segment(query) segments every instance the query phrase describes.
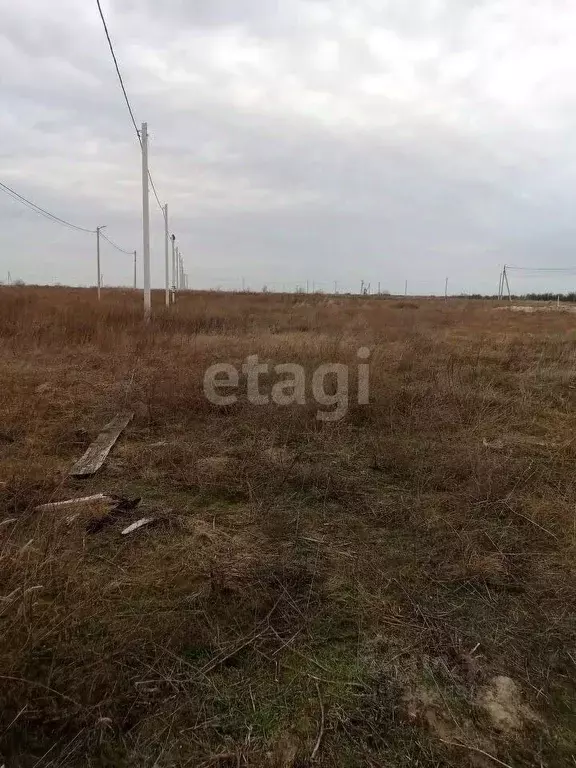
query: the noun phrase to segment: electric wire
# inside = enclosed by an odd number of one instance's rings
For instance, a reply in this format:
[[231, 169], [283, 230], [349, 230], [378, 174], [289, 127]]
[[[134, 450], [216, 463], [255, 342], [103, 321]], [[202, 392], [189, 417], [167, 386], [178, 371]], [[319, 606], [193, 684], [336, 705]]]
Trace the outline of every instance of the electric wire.
[[150, 170], [148, 170], [148, 175], [154, 195], [159, 208], [165, 218], [165, 210], [160, 200], [153, 180], [151, 174]]
[[21, 195], [4, 183], [0, 182], [0, 189], [17, 201], [25, 205], [30, 209], [37, 213], [54, 222], [68, 227], [74, 230], [92, 234], [95, 234], [95, 230], [90, 229], [79, 226], [61, 218], [53, 214]]
[[140, 144], [142, 143], [139, 131], [127, 93], [114, 49], [101, 5], [100, 0], [96, 0], [97, 6], [107, 39], [110, 50], [115, 66], [117, 74], [127, 107], [138, 139]]
[[129, 251], [124, 249], [119, 246], [112, 240], [101, 231], [100, 236], [116, 249], [116, 250], [127, 255], [133, 255], [134, 251]]
[[[0, 182], [0, 190], [17, 202], [22, 204], [34, 212], [50, 221], [67, 227], [73, 230], [96, 235], [96, 230], [82, 227], [53, 214], [17, 192], [6, 184]], [[100, 0], [96, 0], [98, 9], [108, 43], [118, 78], [136, 135], [139, 143], [142, 148], [142, 140], [122, 76], [102, 8]], [[160, 210], [165, 218], [165, 210], [161, 202], [153, 179], [149, 169], [148, 176], [154, 196]], [[134, 251], [127, 251], [119, 246], [102, 232], [100, 232], [101, 236], [118, 251], [127, 255], [132, 255]]]
[[[100, 0], [96, 0], [99, 13], [103, 26], [113, 60], [118, 78], [137, 138], [140, 145], [142, 148], [142, 138], [135, 119], [134, 112], [131, 105], [124, 82], [111, 38], [109, 32], [106, 20], [101, 5]], [[157, 192], [150, 170], [148, 170], [148, 177], [157, 203], [164, 216], [165, 212]]]
[[539, 273], [546, 272], [557, 273], [572, 273], [576, 271], [576, 267], [569, 267], [557, 268], [551, 267], [547, 268], [527, 267], [519, 267], [506, 265], [506, 271], [511, 271], [509, 270], [531, 273]]
[[[96, 231], [81, 227], [61, 218], [56, 216], [45, 209], [37, 205], [20, 194], [4, 183], [0, 182], [0, 189], [14, 200], [23, 204], [34, 212], [55, 223], [58, 223], [74, 230], [96, 235]], [[127, 251], [119, 246], [101, 231], [100, 235], [115, 248], [119, 251], [128, 255], [132, 255], [134, 251]]]

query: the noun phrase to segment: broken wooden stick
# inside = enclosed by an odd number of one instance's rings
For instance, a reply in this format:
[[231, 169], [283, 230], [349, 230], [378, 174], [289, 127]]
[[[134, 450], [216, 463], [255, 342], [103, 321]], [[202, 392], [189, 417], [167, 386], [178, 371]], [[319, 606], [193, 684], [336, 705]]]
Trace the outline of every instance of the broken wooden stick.
[[123, 431], [133, 418], [134, 414], [130, 412], [121, 412], [115, 416], [113, 420], [107, 424], [97, 438], [89, 447], [85, 453], [76, 463], [72, 468], [69, 476], [76, 477], [88, 477], [93, 475], [101, 468], [109, 453]]
[[505, 435], [501, 438], [491, 442], [484, 438], [482, 442], [484, 448], [501, 449], [508, 447], [538, 447], [554, 449], [565, 449], [571, 444], [572, 440], [567, 440], [563, 442], [540, 440], [535, 437], [523, 435]]
[[45, 504], [36, 507], [34, 511], [41, 512], [48, 512], [57, 511], [71, 507], [87, 505], [100, 502], [111, 503], [109, 504], [115, 503], [115, 500], [110, 496], [103, 494], [97, 494], [95, 495]]
[[133, 532], [143, 527], [151, 524], [157, 522], [156, 518], [146, 518], [138, 521], [125, 528], [121, 533], [122, 536], [128, 535]]
[[141, 498], [130, 499], [122, 498], [114, 498], [113, 501], [115, 505], [106, 516], [99, 518], [95, 518], [89, 521], [86, 528], [87, 533], [98, 533], [108, 526], [112, 525], [121, 515], [134, 509], [140, 504]]
[[318, 754], [322, 741], [324, 733], [325, 723], [325, 718], [324, 705], [321, 694], [320, 688], [318, 682], [315, 682], [320, 706], [321, 717], [318, 737], [312, 753], [310, 760], [314, 761]]

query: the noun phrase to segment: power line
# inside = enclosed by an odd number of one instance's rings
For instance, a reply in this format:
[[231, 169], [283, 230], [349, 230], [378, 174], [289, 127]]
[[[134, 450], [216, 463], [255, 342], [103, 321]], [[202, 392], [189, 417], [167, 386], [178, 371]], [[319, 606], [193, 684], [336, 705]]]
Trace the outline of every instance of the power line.
[[110, 50], [115, 66], [120, 85], [123, 92], [126, 103], [139, 143], [141, 144], [141, 138], [130, 102], [127, 93], [119, 67], [104, 15], [100, 2], [100, 0], [96, 0], [99, 12], [107, 39]]
[[150, 171], [148, 171], [148, 175], [154, 195], [158, 205], [162, 213], [164, 214], [164, 209], [158, 195], [151, 175]]
[[134, 252], [135, 251], [128, 251], [124, 249], [119, 246], [101, 231], [99, 235], [117, 250], [122, 253], [132, 256]]
[[59, 223], [72, 229], [92, 234], [94, 234], [95, 230], [88, 229], [74, 224], [55, 215], [46, 210], [24, 197], [8, 186], [0, 182], [0, 189], [17, 201], [22, 203], [35, 212], [54, 222]]
[[570, 273], [576, 271], [576, 267], [554, 268], [519, 267], [506, 265], [507, 270], [510, 270], [526, 272], [568, 272]]
[[[95, 234], [97, 230], [92, 230], [78, 226], [59, 217], [51, 213], [24, 197], [8, 186], [0, 182], [0, 189], [15, 200], [22, 203], [32, 211], [41, 215], [49, 220], [66, 226], [75, 230], [85, 232], [91, 234]], [[119, 251], [128, 255], [132, 255], [134, 251], [128, 251], [121, 248], [113, 241], [101, 232], [100, 235]]]
[[48, 220], [55, 223], [55, 219], [49, 214], [37, 209], [32, 205], [28, 204], [28, 202], [21, 200], [17, 194], [13, 194], [5, 188], [3, 184], [1, 188], [9, 197], [17, 202], [24, 204], [24, 206], [36, 213], [41, 215]]
[[[101, 5], [100, 0], [96, 0], [99, 12], [115, 67], [118, 78], [126, 103], [136, 134], [139, 143], [142, 148], [142, 139], [139, 131], [125, 86], [111, 39], [108, 28]], [[160, 209], [163, 213], [163, 207], [158, 195], [151, 173], [148, 170], [148, 175], [155, 198]]]

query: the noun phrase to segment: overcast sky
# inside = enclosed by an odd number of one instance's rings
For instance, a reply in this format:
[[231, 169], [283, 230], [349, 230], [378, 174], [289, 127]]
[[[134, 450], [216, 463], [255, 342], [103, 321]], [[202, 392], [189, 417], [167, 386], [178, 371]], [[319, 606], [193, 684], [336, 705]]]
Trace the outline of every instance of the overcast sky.
[[[446, 275], [454, 291], [495, 291], [502, 263], [539, 267], [576, 265], [576, 5], [572, 0], [223, 0], [104, 0], [103, 7], [138, 123], [149, 121], [151, 169], [162, 201], [170, 203], [171, 223], [186, 260], [191, 286], [208, 287], [271, 286], [293, 288], [297, 283], [357, 290], [361, 279], [401, 293], [408, 278], [410, 292], [443, 292]], [[104, 223], [110, 236], [126, 249], [142, 251], [140, 151], [115, 73], [94, 0], [0, 0], [0, 180], [54, 213], [89, 229]], [[42, 283], [95, 284], [95, 237], [56, 226], [0, 194], [0, 275]], [[105, 284], [131, 284], [132, 260], [103, 244], [102, 263]], [[163, 285], [163, 221], [151, 197], [153, 282]], [[515, 281], [513, 289], [576, 288], [576, 277]]]

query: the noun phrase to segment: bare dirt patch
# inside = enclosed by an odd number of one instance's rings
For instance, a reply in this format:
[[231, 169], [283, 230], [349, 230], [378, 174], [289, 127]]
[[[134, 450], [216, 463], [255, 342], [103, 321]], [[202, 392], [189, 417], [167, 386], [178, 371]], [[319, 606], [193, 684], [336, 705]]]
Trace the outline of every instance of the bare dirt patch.
[[522, 695], [517, 685], [511, 678], [503, 676], [496, 676], [479, 693], [477, 700], [478, 705], [488, 714], [495, 727], [505, 733], [518, 732], [528, 723], [534, 723], [541, 722], [535, 713], [524, 703]]

